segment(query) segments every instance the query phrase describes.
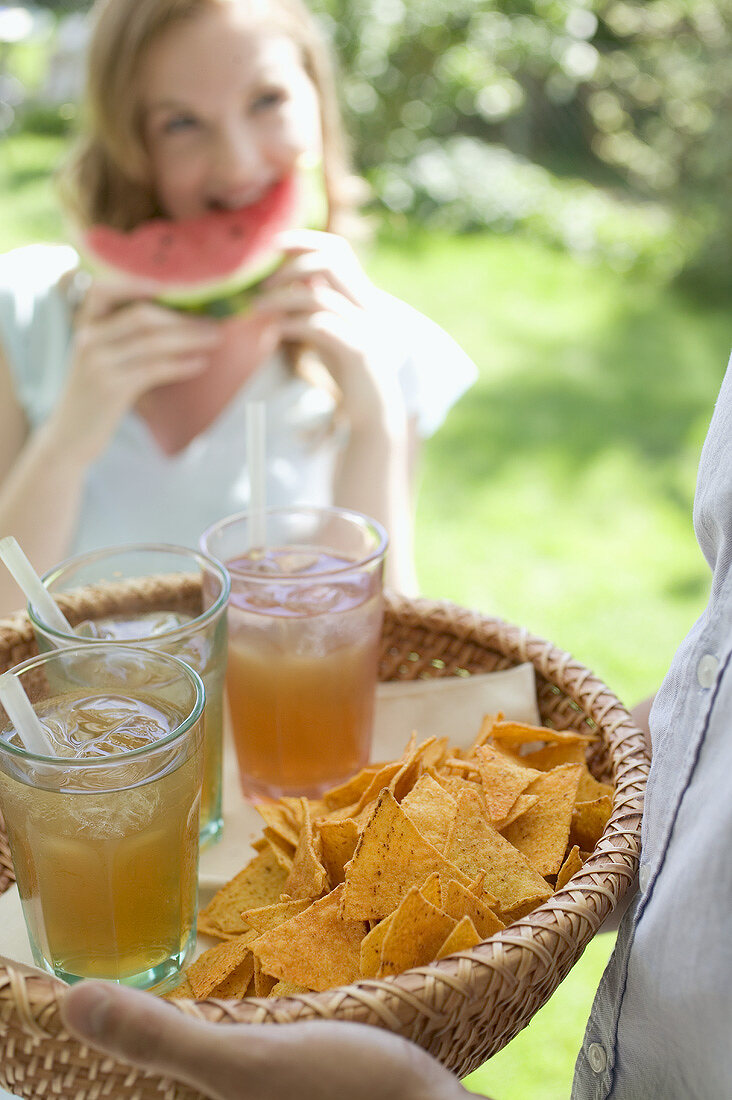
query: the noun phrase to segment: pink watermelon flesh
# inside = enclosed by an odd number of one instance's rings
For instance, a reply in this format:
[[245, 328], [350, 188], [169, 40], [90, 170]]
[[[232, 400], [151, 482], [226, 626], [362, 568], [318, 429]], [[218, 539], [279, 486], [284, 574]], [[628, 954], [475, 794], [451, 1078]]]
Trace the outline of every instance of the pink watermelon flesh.
[[194, 219], [175, 221], [158, 218], [144, 223], [130, 232], [122, 232], [103, 225], [92, 227], [85, 235], [82, 246], [91, 266], [96, 270], [140, 279], [159, 287], [159, 300], [178, 307], [226, 315], [245, 305], [250, 296], [246, 291], [275, 269], [283, 257], [273, 247], [273, 239], [278, 232], [324, 222], [322, 180], [318, 187], [320, 202], [314, 201], [312, 172], [296, 171], [277, 183], [255, 204], [236, 210], [215, 210]]

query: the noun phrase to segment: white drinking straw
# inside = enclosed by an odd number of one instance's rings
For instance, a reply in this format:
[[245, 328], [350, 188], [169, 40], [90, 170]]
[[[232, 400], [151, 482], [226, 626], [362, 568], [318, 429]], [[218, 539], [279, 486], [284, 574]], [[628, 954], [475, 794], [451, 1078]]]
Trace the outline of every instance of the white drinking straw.
[[14, 536], [0, 537], [0, 557], [24, 593], [28, 601], [47, 625], [60, 632], [74, 634], [73, 629], [33, 568]]
[[266, 544], [265, 489], [266, 469], [265, 406], [263, 402], [249, 402], [246, 406], [246, 433], [247, 463], [250, 481], [249, 526], [249, 549], [263, 548]]
[[35, 712], [18, 677], [11, 672], [7, 672], [0, 676], [0, 700], [14, 728], [27, 751], [37, 755], [50, 756], [56, 755], [53, 745]]

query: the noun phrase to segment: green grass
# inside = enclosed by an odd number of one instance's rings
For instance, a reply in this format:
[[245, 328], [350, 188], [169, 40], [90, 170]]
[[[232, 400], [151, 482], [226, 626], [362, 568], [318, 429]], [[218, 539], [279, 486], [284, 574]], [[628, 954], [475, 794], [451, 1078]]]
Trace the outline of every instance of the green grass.
[[[630, 705], [656, 687], [677, 644], [703, 606], [709, 578], [691, 529], [691, 508], [698, 455], [729, 351], [729, 316], [656, 281], [592, 267], [528, 239], [483, 235], [454, 239], [415, 232], [379, 239], [367, 263], [375, 280], [440, 322], [477, 361], [481, 377], [424, 449], [417, 523], [418, 570], [424, 593], [506, 617], [563, 646], [596, 671]], [[551, 1000], [522, 1034], [467, 1081], [470, 1088], [502, 1100], [565, 1100], [569, 1095], [573, 1066], [594, 992], [613, 942], [610, 936], [597, 937]], [[64, 145], [58, 138], [20, 134], [2, 145], [0, 188], [3, 212], [0, 251], [31, 240], [59, 238], [62, 224], [53, 206], [48, 176]]]
[[528, 1027], [487, 1063], [464, 1080], [466, 1087], [477, 1094], [490, 1096], [497, 1100], [569, 1100], [574, 1064], [596, 988], [615, 940], [614, 935], [601, 935], [590, 942], [584, 954], [547, 1004], [532, 1019]]
[[729, 321], [722, 309], [705, 308], [665, 286], [582, 263], [525, 239], [477, 236], [453, 240], [418, 236], [411, 241], [385, 240], [371, 259], [370, 270], [379, 283], [412, 302], [450, 331], [480, 366], [480, 379], [425, 448], [417, 526], [418, 570], [424, 592], [509, 618], [563, 646], [597, 671], [625, 701], [633, 702], [655, 688], [677, 643], [703, 606], [709, 577], [692, 533], [691, 508], [698, 455], [729, 353]]

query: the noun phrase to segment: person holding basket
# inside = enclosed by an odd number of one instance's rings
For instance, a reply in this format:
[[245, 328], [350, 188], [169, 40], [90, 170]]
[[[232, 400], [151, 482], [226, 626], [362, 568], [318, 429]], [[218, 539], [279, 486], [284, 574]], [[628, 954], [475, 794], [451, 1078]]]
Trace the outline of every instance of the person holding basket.
[[[652, 759], [642, 830], [642, 851], [638, 886], [621, 921], [616, 947], [599, 987], [576, 1066], [572, 1100], [690, 1100], [719, 1100], [731, 1092], [732, 951], [729, 930], [732, 890], [730, 777], [732, 768], [732, 366], [730, 359], [701, 457], [694, 511], [696, 534], [712, 573], [709, 604], [678, 650], [650, 711]], [[284, 1100], [297, 1093], [303, 1100], [347, 1096], [352, 1100], [390, 1097], [450, 1100], [468, 1092], [426, 1052], [381, 1029], [346, 1023], [321, 1022], [255, 1029], [210, 1025], [183, 1018], [169, 1007], [134, 993], [90, 983], [72, 989], [63, 1008], [68, 1026], [80, 1039], [142, 1067], [170, 1073], [218, 1100]], [[645, 707], [641, 703], [635, 717], [640, 725]]]

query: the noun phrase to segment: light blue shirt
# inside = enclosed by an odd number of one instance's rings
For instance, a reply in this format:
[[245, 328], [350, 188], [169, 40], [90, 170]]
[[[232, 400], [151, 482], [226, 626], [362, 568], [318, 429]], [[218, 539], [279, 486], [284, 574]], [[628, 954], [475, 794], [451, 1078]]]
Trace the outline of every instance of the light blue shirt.
[[732, 358], [717, 402], [700, 463], [694, 511], [696, 536], [713, 574], [710, 603], [677, 652], [651, 711], [653, 757], [644, 811], [638, 893], [621, 924], [616, 947], [596, 996], [575, 1071], [572, 1100], [723, 1100], [732, 1096], [732, 569]]

